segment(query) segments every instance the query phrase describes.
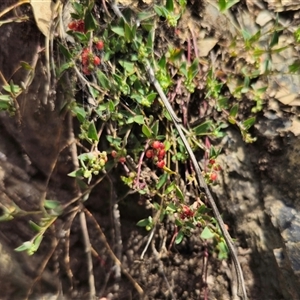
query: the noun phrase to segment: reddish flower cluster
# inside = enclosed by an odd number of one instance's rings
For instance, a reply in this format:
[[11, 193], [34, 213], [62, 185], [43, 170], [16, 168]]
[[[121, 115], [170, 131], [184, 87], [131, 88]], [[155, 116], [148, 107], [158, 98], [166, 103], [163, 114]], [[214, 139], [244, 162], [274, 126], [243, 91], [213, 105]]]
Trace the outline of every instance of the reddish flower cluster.
[[[81, 54], [82, 68], [83, 66], [82, 70], [85, 75], [90, 75], [93, 70], [95, 66], [97, 66], [101, 64], [101, 58], [96, 55], [94, 55], [90, 49], [91, 48], [84, 48]], [[95, 41], [94, 45], [97, 50], [103, 50], [104, 46], [104, 45], [103, 41], [97, 41], [99, 40]]]
[[185, 205], [183, 205], [182, 208], [182, 210], [180, 214], [180, 217], [183, 221], [186, 218], [192, 218], [194, 215], [194, 213], [189, 206]]
[[90, 50], [89, 48], [84, 48], [81, 55], [82, 67], [83, 67], [82, 70], [85, 75], [89, 75], [91, 74], [91, 70], [90, 63], [91, 59], [93, 59], [93, 55]]
[[73, 22], [69, 23], [68, 28], [71, 30], [84, 33], [85, 32], [85, 28], [84, 21], [82, 20], [78, 20], [76, 21], [71, 21]]
[[124, 163], [125, 163], [126, 159], [125, 157], [121, 156], [118, 155], [117, 151], [113, 150], [112, 149], [111, 155], [113, 158], [118, 159], [119, 162]]
[[100, 40], [96, 41], [95, 42], [95, 48], [98, 50], [102, 51], [104, 48], [104, 42]]
[[212, 181], [216, 181], [218, 176], [217, 172], [221, 170], [220, 164], [216, 163], [215, 159], [210, 159], [208, 164], [208, 168], [211, 170], [209, 174], [209, 180]]
[[165, 145], [163, 143], [156, 140], [151, 144], [152, 149], [148, 149], [145, 154], [147, 158], [153, 158], [158, 168], [163, 168], [165, 165], [164, 158], [166, 153], [165, 149]]

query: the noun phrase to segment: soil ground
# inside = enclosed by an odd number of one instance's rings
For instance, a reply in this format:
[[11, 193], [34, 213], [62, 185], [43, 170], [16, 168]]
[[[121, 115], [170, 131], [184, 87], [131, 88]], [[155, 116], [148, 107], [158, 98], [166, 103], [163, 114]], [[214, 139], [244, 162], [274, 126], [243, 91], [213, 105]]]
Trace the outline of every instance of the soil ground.
[[[142, 260], [141, 256], [149, 238], [149, 232], [135, 225], [138, 221], [151, 215], [148, 200], [134, 194], [128, 196], [116, 205], [112, 205], [114, 199], [121, 197], [128, 191], [119, 178], [123, 171], [118, 168], [93, 190], [85, 206], [94, 218], [87, 216], [87, 226], [93, 249], [93, 261], [95, 284], [98, 299], [139, 299], [136, 284], [144, 290], [147, 299], [237, 299], [234, 274], [230, 260], [218, 260], [212, 246], [199, 239], [197, 230], [178, 245], [171, 243], [175, 228], [168, 219], [156, 228], [152, 241]], [[213, 189], [231, 234], [235, 238], [250, 300], [297, 299], [297, 291], [292, 290], [297, 284], [297, 277], [291, 277], [290, 289], [282, 286], [281, 279], [274, 276], [277, 267], [273, 249], [281, 249], [281, 241], [275, 229], [270, 229], [272, 216], [265, 214], [264, 194], [271, 195], [263, 190], [273, 185], [283, 186], [287, 192], [297, 191], [298, 180], [293, 178], [288, 181], [289, 173], [284, 176], [286, 161], [292, 169], [295, 164], [293, 156], [298, 150], [299, 138], [297, 98], [287, 99], [281, 96], [283, 82], [279, 82], [277, 95], [274, 90], [269, 90], [263, 110], [257, 114], [258, 120], [251, 133], [259, 138], [257, 143], [249, 145], [243, 144], [239, 131], [233, 128], [227, 128], [227, 140], [220, 140], [215, 143], [226, 144], [222, 160], [223, 176]], [[63, 119], [57, 109], [41, 103], [45, 78], [43, 70], [44, 61], [42, 57], [38, 60], [38, 68], [30, 90], [20, 103], [23, 120], [21, 124], [15, 119], [2, 112], [0, 116], [0, 178], [1, 206], [14, 203], [24, 210], [39, 210], [39, 201], [47, 187], [47, 199], [60, 199], [63, 205], [75, 196], [74, 182], [65, 175], [72, 171], [71, 153], [66, 149], [56, 158], [62, 147], [62, 138], [68, 139], [69, 127], [74, 126], [67, 113]], [[32, 233], [28, 226], [29, 217], [24, 216], [9, 222], [0, 223], [1, 254], [0, 265], [0, 299], [24, 299], [30, 294], [29, 299], [89, 299], [89, 273], [79, 217], [70, 209], [68, 213], [64, 214], [47, 233], [37, 253], [30, 257], [23, 253], [11, 251], [31, 237]], [[242, 0], [225, 16], [216, 12], [215, 7], [209, 2], [188, 1], [188, 9], [181, 19], [176, 32], [163, 25], [157, 29], [157, 49], [162, 53], [170, 44], [186, 48], [186, 36], [196, 36], [203, 63], [200, 69], [206, 79], [208, 68], [205, 62], [214, 58], [216, 69], [222, 70], [221, 78], [234, 74], [240, 64], [250, 64], [250, 58], [237, 47], [239, 58], [231, 59], [228, 47], [236, 31], [234, 24], [244, 22], [249, 30], [258, 25], [255, 21], [267, 3], [257, 5]], [[30, 61], [44, 41], [33, 20], [25, 23], [16, 23], [0, 26], [0, 69], [6, 79], [12, 75], [20, 61]], [[188, 118], [191, 123], [199, 121], [199, 102], [204, 96], [204, 82], [198, 84], [203, 86], [203, 93], [191, 98]], [[294, 26], [299, 25], [299, 15], [296, 10], [285, 11], [285, 5], [279, 15]], [[240, 102], [241, 119], [247, 118], [254, 104], [245, 97]], [[118, 267], [111, 258], [107, 245], [118, 255], [126, 272], [121, 274]], [[275, 14], [277, 6], [269, 0], [269, 11]], [[13, 80], [17, 83], [24, 74], [17, 73]], [[99, 224], [107, 240], [104, 240], [94, 220]], [[57, 93], [57, 108], [64, 95]], [[293, 86], [293, 82], [284, 86], [285, 90], [291, 91]], [[48, 183], [47, 174], [57, 164]], [[277, 59], [277, 67], [284, 62], [285, 57]], [[1, 12], [8, 3], [0, 5]], [[120, 212], [120, 220], [116, 222], [116, 216]], [[140, 1], [140, 7], [148, 7]], [[295, 202], [291, 204], [298, 208], [299, 204]], [[264, 82], [273, 83], [266, 77]], [[30, 13], [29, 5], [24, 11]], [[98, 6], [102, 9], [100, 0]]]

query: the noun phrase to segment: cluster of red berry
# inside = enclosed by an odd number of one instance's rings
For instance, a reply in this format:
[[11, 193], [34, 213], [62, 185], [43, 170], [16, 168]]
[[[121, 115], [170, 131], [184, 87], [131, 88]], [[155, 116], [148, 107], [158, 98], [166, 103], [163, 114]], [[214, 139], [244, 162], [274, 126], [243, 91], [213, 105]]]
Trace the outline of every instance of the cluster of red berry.
[[118, 151], [112, 150], [111, 155], [113, 158], [118, 159], [119, 162], [124, 163], [125, 163], [126, 159], [124, 156], [120, 156], [117, 152]]
[[215, 159], [210, 159], [208, 163], [208, 166], [207, 166], [210, 171], [211, 172], [208, 172], [206, 177], [209, 177], [206, 179], [208, 179], [213, 182], [214, 181], [216, 181], [218, 176], [217, 171], [218, 173], [221, 169], [220, 165], [217, 163], [216, 163]]
[[148, 149], [145, 154], [147, 158], [151, 158], [156, 162], [156, 166], [159, 168], [163, 168], [165, 165], [165, 163], [164, 158], [166, 153], [165, 149], [165, 145], [163, 143], [156, 140], [151, 144], [152, 149]]
[[[90, 48], [84, 48], [81, 54], [82, 70], [85, 75], [90, 75], [92, 71], [93, 71], [95, 66], [97, 66], [101, 64], [101, 60], [100, 57], [99, 57], [92, 52]], [[93, 45], [96, 50], [102, 51], [104, 47], [104, 45], [103, 41], [99, 40], [96, 40]]]
[[84, 33], [85, 31], [85, 25], [83, 20], [75, 20], [77, 21], [73, 21], [69, 23], [68, 28], [71, 30]]
[[180, 217], [183, 221], [186, 218], [192, 218], [194, 215], [194, 213], [189, 206], [185, 205], [182, 205], [182, 209], [180, 213]]

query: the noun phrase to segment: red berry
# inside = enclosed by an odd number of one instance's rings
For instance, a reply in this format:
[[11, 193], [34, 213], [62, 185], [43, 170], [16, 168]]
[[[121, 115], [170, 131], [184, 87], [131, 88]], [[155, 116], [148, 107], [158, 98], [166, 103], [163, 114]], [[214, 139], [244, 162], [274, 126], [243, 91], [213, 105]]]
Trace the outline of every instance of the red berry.
[[165, 166], [165, 162], [163, 160], [159, 160], [161, 161], [158, 161], [156, 165], [157, 165], [158, 168], [163, 168]]
[[112, 150], [111, 155], [114, 159], [115, 158], [117, 157], [117, 152], [114, 150]]
[[157, 141], [154, 141], [152, 144], [152, 148], [155, 149], [160, 149], [161, 145], [161, 142]]
[[218, 171], [222, 170], [221, 169], [221, 166], [219, 165], [215, 165], [213, 168], [213, 170]]
[[185, 205], [182, 206], [181, 218], [184, 218], [182, 219], [192, 217], [194, 216], [194, 212], [191, 210], [189, 206]]
[[165, 145], [161, 142], [160, 143], [160, 148], [161, 150], [165, 149]]
[[158, 154], [158, 159], [161, 160], [165, 157], [166, 151], [163, 149], [159, 151]]
[[215, 164], [215, 160], [214, 159], [210, 159], [209, 162], [210, 166], [211, 165]]
[[100, 64], [101, 63], [101, 59], [97, 56], [95, 56], [94, 59], [94, 65], [96, 66]]
[[96, 42], [95, 47], [97, 48], [95, 49], [102, 50], [103, 50], [104, 46], [104, 42], [100, 40], [101, 41]]
[[214, 172], [210, 174], [210, 180], [215, 181], [217, 178], [217, 173]]
[[180, 213], [180, 219], [183, 220], [187, 217], [186, 216], [185, 213]]
[[68, 26], [70, 30], [81, 32], [85, 32], [85, 27], [84, 22], [83, 20], [79, 20], [77, 21], [72, 21]]
[[147, 158], [152, 158], [154, 154], [152, 149], [150, 149], [146, 151], [146, 154], [145, 154]]
[[68, 24], [68, 28], [71, 30], [75, 30], [77, 26], [76, 22], [74, 21], [73, 21]]
[[77, 23], [77, 26], [76, 31], [81, 32], [85, 32], [85, 25], [83, 20], [79, 20]]
[[83, 65], [87, 65], [89, 61], [89, 56], [90, 52], [89, 48], [85, 48], [85, 50], [84, 48], [81, 55], [82, 63]]
[[126, 159], [125, 157], [120, 157], [119, 160], [119, 162], [124, 163], [125, 163]]

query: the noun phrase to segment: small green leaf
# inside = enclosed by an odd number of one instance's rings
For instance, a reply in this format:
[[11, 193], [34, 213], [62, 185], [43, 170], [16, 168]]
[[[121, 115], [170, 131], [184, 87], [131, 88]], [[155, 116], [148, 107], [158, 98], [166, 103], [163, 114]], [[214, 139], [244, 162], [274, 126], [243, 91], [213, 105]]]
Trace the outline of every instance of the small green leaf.
[[29, 224], [30, 226], [34, 231], [39, 232], [42, 230], [42, 227], [41, 227], [32, 221], [30, 219]]
[[209, 153], [210, 153], [209, 155], [211, 156], [208, 156], [212, 159], [214, 159], [218, 157], [222, 150], [222, 148], [215, 148], [215, 147], [211, 145]]
[[95, 30], [97, 27], [97, 23], [91, 11], [89, 10], [87, 10], [85, 14], [84, 22], [85, 28], [86, 31], [93, 30]]
[[24, 69], [29, 71], [34, 69], [31, 67], [31, 65], [24, 61], [21, 61], [20, 63], [22, 68], [24, 68]]
[[11, 93], [12, 92], [11, 89], [10, 85], [3, 85], [2, 88], [7, 92]]
[[242, 122], [244, 129], [247, 130], [255, 123], [256, 119], [255, 117], [252, 117]]
[[147, 218], [145, 219], [141, 219], [143, 220], [138, 221], [136, 225], [140, 227], [144, 227], [150, 224], [149, 219]]
[[151, 30], [148, 35], [147, 42], [146, 46], [148, 50], [153, 52], [153, 39], [154, 33], [153, 35], [153, 30]]
[[199, 61], [196, 57], [193, 62], [191, 66], [189, 67], [188, 72], [188, 78], [189, 80], [193, 80], [196, 75], [198, 74], [199, 70]]
[[113, 101], [111, 100], [109, 100], [108, 104], [108, 108], [110, 112], [114, 112], [115, 110], [115, 105]]
[[224, 12], [229, 9], [234, 5], [240, 1], [241, 0], [219, 0], [218, 4], [219, 6], [219, 10], [222, 12]]
[[180, 73], [186, 77], [187, 79], [188, 77], [187, 65], [186, 61], [183, 61], [180, 66]]
[[146, 96], [146, 97], [149, 103], [150, 101], [151, 105], [156, 98], [157, 98], [157, 94], [155, 93], [151, 93]]
[[229, 123], [234, 124], [232, 125], [236, 124], [236, 122], [235, 118], [234, 118], [230, 116], [228, 116], [228, 119]]
[[148, 138], [151, 138], [153, 136], [153, 132], [152, 131], [147, 125], [143, 124], [142, 129], [143, 134]]
[[91, 122], [88, 129], [88, 136], [91, 140], [96, 141], [98, 141], [99, 140], [96, 128], [94, 122]]
[[176, 196], [182, 201], [184, 201], [184, 196], [182, 191], [181, 190], [178, 186], [179, 185], [175, 185], [176, 191]]
[[218, 243], [216, 247], [219, 251], [218, 255], [218, 259], [222, 260], [223, 259], [227, 259], [228, 257], [228, 253], [229, 251], [227, 246], [225, 242], [223, 241], [222, 241]]
[[15, 251], [20, 252], [25, 251], [31, 248], [33, 244], [31, 241], [27, 241], [25, 242], [20, 246], [14, 249]]
[[187, 222], [186, 220], [185, 225], [191, 229], [195, 229], [196, 228], [194, 224], [192, 223], [194, 222], [188, 221]]
[[218, 5], [220, 11], [222, 12], [226, 10], [226, 0], [219, 0]]
[[98, 81], [99, 81], [101, 87], [105, 88], [105, 89], [109, 90], [111, 86], [111, 84], [109, 80], [106, 76], [102, 71], [98, 69], [96, 73]]
[[82, 43], [86, 43], [90, 40], [89, 39], [88, 35], [84, 34], [84, 33], [72, 31], [72, 35], [80, 42]]
[[167, 18], [167, 17], [169, 14], [169, 12], [165, 7], [161, 6], [154, 5], [154, 9], [158, 16]]
[[143, 115], [137, 115], [133, 117], [134, 122], [138, 124], [144, 124], [144, 119]]
[[11, 101], [11, 96], [9, 95], [0, 95], [0, 100], [5, 101]]
[[175, 190], [175, 184], [173, 181], [166, 189], [164, 194], [166, 195], [170, 193]]
[[183, 226], [183, 222], [180, 220], [179, 219], [175, 219], [175, 225], [179, 227]]
[[125, 60], [120, 60], [118, 61], [121, 66], [129, 73], [133, 73], [134, 71], [134, 70], [135, 67], [133, 63]]
[[73, 3], [72, 1], [72, 5], [75, 11], [79, 16], [79, 18], [82, 14], [83, 16], [83, 5], [74, 1]]
[[207, 121], [206, 121], [199, 125], [194, 128], [193, 127], [193, 131], [194, 131], [196, 135], [206, 135], [210, 130], [212, 126], [212, 122], [213, 121], [209, 120]]
[[60, 206], [60, 202], [55, 200], [46, 200], [45, 198], [44, 203], [44, 207], [48, 209], [54, 209]]
[[151, 125], [151, 129], [153, 133], [153, 134], [155, 138], [158, 134], [159, 126], [159, 120], [156, 120], [152, 126]]
[[285, 46], [280, 48], [274, 49], [272, 49], [272, 53], [279, 53], [289, 48], [291, 46]]
[[173, 12], [174, 10], [174, 4], [173, 0], [167, 0], [166, 3], [166, 8], [169, 12]]
[[300, 27], [294, 32], [294, 36], [297, 43], [299, 43], [300, 41]]
[[79, 177], [83, 176], [83, 172], [81, 168], [79, 169], [74, 171], [68, 174], [69, 177], [75, 177], [73, 178], [78, 177]]
[[118, 26], [114, 26], [110, 28], [112, 29], [111, 30], [115, 33], [120, 36], [125, 37], [125, 32], [123, 27]]
[[43, 235], [39, 235], [34, 239], [33, 246], [31, 249], [32, 254], [37, 251], [43, 239]]
[[289, 72], [292, 73], [299, 73], [300, 69], [300, 60], [295, 61], [292, 65], [289, 66]]
[[217, 100], [217, 107], [218, 111], [221, 111], [223, 109], [228, 109], [228, 107], [229, 99], [226, 97], [219, 97]]
[[276, 31], [275, 31], [272, 36], [271, 39], [269, 46], [271, 48], [278, 44], [279, 37], [279, 33]]
[[77, 118], [79, 121], [79, 122], [83, 123], [86, 118], [87, 114], [85, 110], [84, 109], [84, 108], [77, 106], [76, 106], [72, 108], [72, 112], [76, 114]]
[[173, 203], [172, 202], [168, 204], [166, 208], [166, 211], [171, 212], [173, 213], [177, 211], [177, 206]]
[[235, 104], [231, 109], [229, 113], [229, 116], [235, 118], [237, 116], [239, 105], [237, 104]]
[[12, 94], [16, 95], [17, 94], [21, 91], [21, 89], [18, 85], [14, 85], [12, 79], [10, 82], [10, 86]]
[[210, 212], [210, 208], [209, 210], [204, 204], [202, 205], [197, 209], [197, 213], [200, 214], [205, 214], [209, 212]]
[[159, 59], [158, 65], [161, 69], [165, 69], [166, 67], [167, 60], [166, 59], [165, 55], [163, 55], [160, 60]]
[[200, 236], [202, 239], [210, 239], [214, 237], [216, 235], [206, 226], [203, 230]]
[[254, 35], [253, 34], [249, 40], [250, 44], [256, 42], [260, 39], [261, 35], [261, 30], [258, 30]]
[[129, 27], [131, 26], [127, 23], [125, 23], [124, 26], [125, 40], [128, 42], [132, 42], [135, 36], [136, 27], [135, 26]]
[[119, 148], [122, 141], [122, 139], [118, 137], [114, 137], [109, 135], [107, 135], [106, 138], [110, 144], [112, 144], [114, 147]]
[[180, 244], [182, 242], [184, 235], [184, 233], [180, 230], [177, 235], [175, 240], [175, 244]]
[[72, 54], [69, 52], [68, 48], [66, 48], [63, 44], [59, 44], [59, 49], [60, 53], [62, 53], [65, 57], [66, 58], [69, 60], [72, 58]]
[[[75, 13], [70, 13], [71, 18], [75, 20], [82, 20], [82, 17], [79, 15]], [[69, 31], [67, 33], [69, 34], [73, 31]]]
[[72, 62], [69, 62], [62, 64], [57, 71], [57, 76], [59, 76], [65, 71], [71, 67], [72, 67], [74, 66]]
[[156, 185], [156, 189], [159, 190], [167, 181], [168, 177], [168, 173], [166, 173], [168, 172], [164, 173], [160, 176], [157, 184]]

